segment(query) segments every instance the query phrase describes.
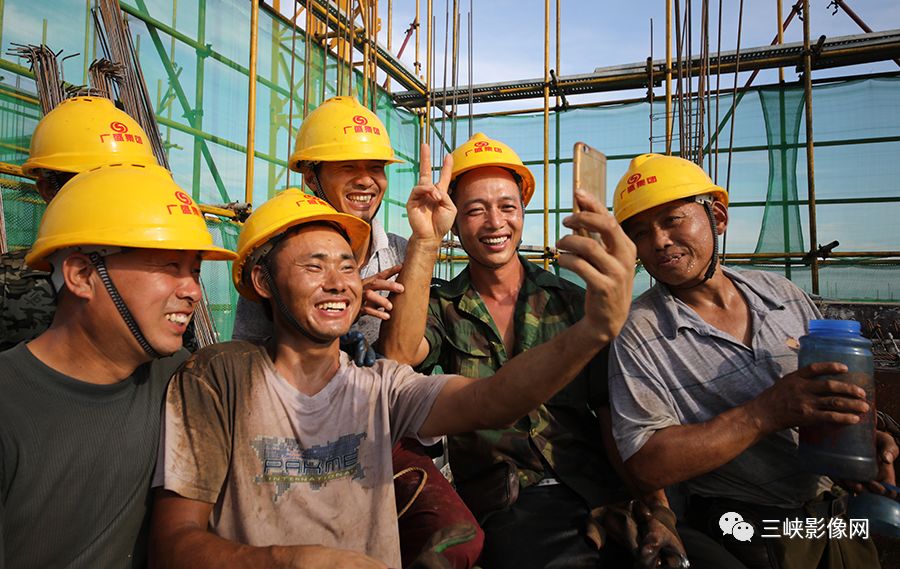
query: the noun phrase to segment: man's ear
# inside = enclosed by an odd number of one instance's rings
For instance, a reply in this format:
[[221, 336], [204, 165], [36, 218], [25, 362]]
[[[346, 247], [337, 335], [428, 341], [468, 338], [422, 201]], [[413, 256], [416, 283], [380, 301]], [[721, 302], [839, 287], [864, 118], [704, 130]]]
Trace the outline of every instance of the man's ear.
[[79, 298], [86, 300], [91, 300], [95, 293], [95, 284], [99, 281], [90, 277], [97, 271], [87, 256], [81, 253], [72, 253], [61, 263], [61, 270], [65, 288], [74, 295]]
[[271, 299], [273, 295], [269, 287], [268, 279], [265, 276], [263, 272], [263, 266], [260, 264], [255, 264], [251, 271], [251, 281], [254, 289], [258, 295], [265, 299]]
[[304, 162], [299, 167], [299, 171], [302, 176], [303, 184], [315, 193], [319, 189], [318, 186], [319, 182], [318, 178], [315, 174], [313, 168], [309, 164]]
[[724, 234], [728, 223], [728, 207], [722, 202], [717, 200], [712, 203], [713, 214], [716, 224], [716, 231], [718, 235]]

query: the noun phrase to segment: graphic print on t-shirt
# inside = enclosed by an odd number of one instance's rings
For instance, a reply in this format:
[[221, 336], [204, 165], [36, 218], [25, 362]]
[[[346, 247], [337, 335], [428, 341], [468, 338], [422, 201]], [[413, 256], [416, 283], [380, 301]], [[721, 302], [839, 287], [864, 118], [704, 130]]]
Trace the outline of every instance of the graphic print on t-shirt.
[[273, 501], [277, 501], [294, 483], [309, 483], [311, 490], [318, 490], [329, 481], [345, 478], [360, 479], [366, 474], [363, 467], [359, 462], [359, 448], [361, 440], [367, 437], [367, 432], [343, 435], [336, 441], [304, 449], [295, 438], [257, 436], [250, 443], [260, 461], [262, 473], [254, 478], [257, 484], [275, 483]]

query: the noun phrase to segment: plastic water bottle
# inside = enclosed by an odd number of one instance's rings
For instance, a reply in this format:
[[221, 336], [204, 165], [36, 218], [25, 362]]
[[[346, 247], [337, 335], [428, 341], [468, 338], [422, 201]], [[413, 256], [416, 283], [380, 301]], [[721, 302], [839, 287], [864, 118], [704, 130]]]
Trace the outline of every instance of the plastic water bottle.
[[874, 479], [878, 470], [875, 445], [875, 386], [873, 374], [874, 367], [871, 341], [861, 336], [860, 322], [849, 320], [812, 320], [809, 324], [809, 333], [800, 339], [799, 366], [803, 367], [818, 362], [839, 362], [847, 366], [848, 372], [844, 374], [820, 376], [815, 380], [835, 380], [853, 384], [865, 389], [869, 410], [856, 424], [840, 426], [832, 424], [824, 424], [800, 428], [799, 455], [810, 471], [838, 479], [865, 481]]

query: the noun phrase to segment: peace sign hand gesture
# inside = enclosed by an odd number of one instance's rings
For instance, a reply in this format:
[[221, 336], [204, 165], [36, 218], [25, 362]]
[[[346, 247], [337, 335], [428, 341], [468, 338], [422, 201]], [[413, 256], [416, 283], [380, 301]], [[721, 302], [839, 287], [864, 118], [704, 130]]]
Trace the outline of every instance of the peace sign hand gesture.
[[451, 177], [453, 162], [452, 155], [448, 154], [445, 158], [441, 169], [439, 181], [435, 184], [432, 177], [430, 149], [428, 144], [422, 144], [420, 150], [419, 183], [414, 187], [410, 195], [406, 206], [413, 237], [419, 240], [439, 242], [450, 229], [455, 219], [456, 213], [456, 208], [448, 194], [448, 188]]

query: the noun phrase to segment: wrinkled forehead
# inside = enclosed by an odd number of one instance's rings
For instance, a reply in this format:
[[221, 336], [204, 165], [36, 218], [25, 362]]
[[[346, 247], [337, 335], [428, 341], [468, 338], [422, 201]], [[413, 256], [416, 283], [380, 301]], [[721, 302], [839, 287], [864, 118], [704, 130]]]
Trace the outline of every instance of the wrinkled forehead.
[[360, 159], [356, 160], [324, 161], [319, 163], [321, 168], [325, 169], [334, 168], [332, 169], [349, 168], [361, 169], [378, 168], [384, 168], [388, 162], [382, 160]]
[[459, 179], [451, 195], [456, 204], [463, 204], [473, 201], [483, 201], [489, 203], [508, 200], [521, 201], [522, 197], [518, 183], [512, 173], [504, 168], [491, 166], [480, 168], [464, 173]]
[[313, 257], [340, 260], [346, 259], [355, 260], [348, 235], [337, 224], [327, 221], [318, 221], [291, 228], [280, 241], [272, 253], [277, 254], [281, 251], [286, 251], [295, 258], [306, 257]]
[[691, 197], [687, 199], [679, 199], [659, 205], [639, 213], [622, 222], [622, 227], [627, 231], [631, 228], [652, 223], [660, 218], [675, 212], [691, 213], [696, 209], [701, 212], [704, 207]]

